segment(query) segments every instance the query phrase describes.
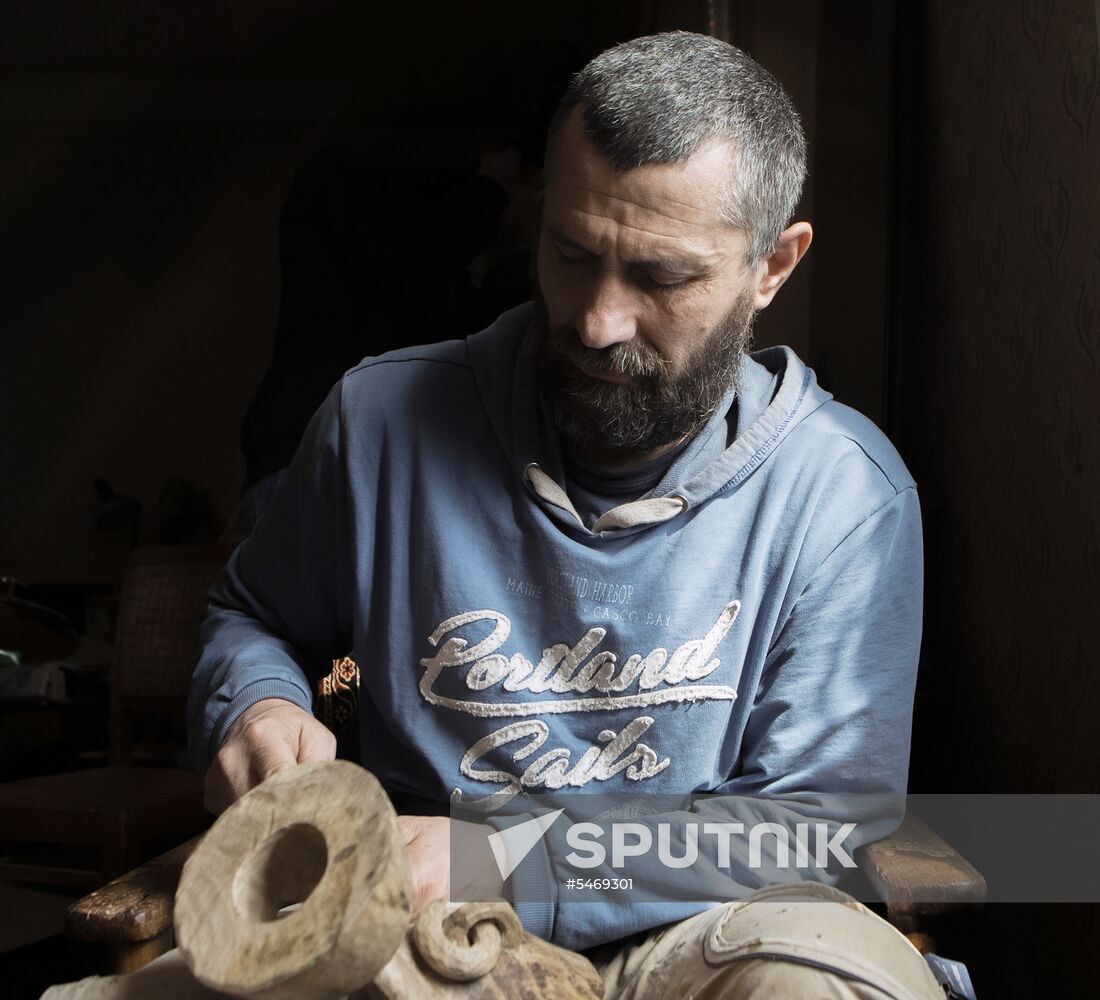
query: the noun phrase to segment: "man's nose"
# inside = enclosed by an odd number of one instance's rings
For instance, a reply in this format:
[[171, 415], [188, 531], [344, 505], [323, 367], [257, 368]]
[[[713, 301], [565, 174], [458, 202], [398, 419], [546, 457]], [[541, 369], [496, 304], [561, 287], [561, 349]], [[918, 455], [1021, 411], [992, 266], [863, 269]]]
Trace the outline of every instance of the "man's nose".
[[576, 324], [582, 342], [592, 349], [604, 349], [616, 343], [630, 341], [637, 333], [636, 304], [630, 290], [613, 274], [601, 273], [595, 280], [589, 299], [583, 308]]

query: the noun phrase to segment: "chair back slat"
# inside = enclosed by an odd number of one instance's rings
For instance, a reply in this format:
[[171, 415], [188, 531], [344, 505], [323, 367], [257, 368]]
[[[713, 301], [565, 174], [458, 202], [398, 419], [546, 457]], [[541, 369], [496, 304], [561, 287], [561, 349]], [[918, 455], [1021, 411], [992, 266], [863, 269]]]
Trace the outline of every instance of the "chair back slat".
[[205, 606], [207, 593], [219, 575], [231, 550], [222, 546], [180, 547], [136, 550], [129, 563], [120, 604], [113, 680], [114, 696], [122, 700], [176, 700], [185, 698], [195, 662], [197, 626]]

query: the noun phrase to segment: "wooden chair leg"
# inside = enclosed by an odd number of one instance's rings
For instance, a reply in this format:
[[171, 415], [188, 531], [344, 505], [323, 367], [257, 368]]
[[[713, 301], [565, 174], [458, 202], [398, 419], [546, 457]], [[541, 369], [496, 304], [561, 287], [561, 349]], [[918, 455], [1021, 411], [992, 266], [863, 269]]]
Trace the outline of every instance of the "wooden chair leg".
[[132, 942], [121, 942], [105, 946], [105, 974], [114, 975], [128, 974], [136, 971], [172, 949], [174, 945], [174, 936], [171, 928], [167, 928], [160, 934], [147, 940]]
[[935, 952], [935, 940], [927, 927], [927, 922], [915, 914], [891, 912], [888, 907], [888, 918], [891, 924], [903, 933], [910, 942], [923, 955]]
[[921, 932], [908, 932], [906, 937], [922, 955], [926, 955], [935, 951], [935, 940], [931, 935]]

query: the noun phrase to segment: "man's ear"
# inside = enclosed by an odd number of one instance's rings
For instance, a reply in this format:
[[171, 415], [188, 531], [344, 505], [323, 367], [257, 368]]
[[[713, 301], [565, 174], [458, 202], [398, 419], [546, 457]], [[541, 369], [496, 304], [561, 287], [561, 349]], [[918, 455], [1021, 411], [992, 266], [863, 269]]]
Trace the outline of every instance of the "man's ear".
[[779, 237], [775, 249], [757, 265], [757, 282], [754, 300], [754, 308], [759, 311], [769, 305], [779, 288], [788, 278], [811, 244], [813, 233], [809, 222], [797, 222], [788, 227]]

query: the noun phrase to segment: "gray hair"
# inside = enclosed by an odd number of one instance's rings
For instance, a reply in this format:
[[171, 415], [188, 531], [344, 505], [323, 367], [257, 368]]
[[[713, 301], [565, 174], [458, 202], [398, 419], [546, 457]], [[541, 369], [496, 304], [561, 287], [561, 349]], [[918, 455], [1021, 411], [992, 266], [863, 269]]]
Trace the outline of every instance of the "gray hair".
[[582, 109], [585, 134], [620, 172], [645, 165], [682, 163], [710, 141], [727, 141], [732, 145], [733, 159], [722, 214], [728, 223], [749, 233], [749, 260], [755, 261], [771, 252], [798, 203], [806, 171], [806, 147], [799, 116], [786, 92], [764, 68], [736, 47], [710, 36], [680, 31], [639, 38], [619, 44], [596, 57], [575, 76], [556, 113], [548, 135], [547, 164], [564, 121], [574, 108]]

